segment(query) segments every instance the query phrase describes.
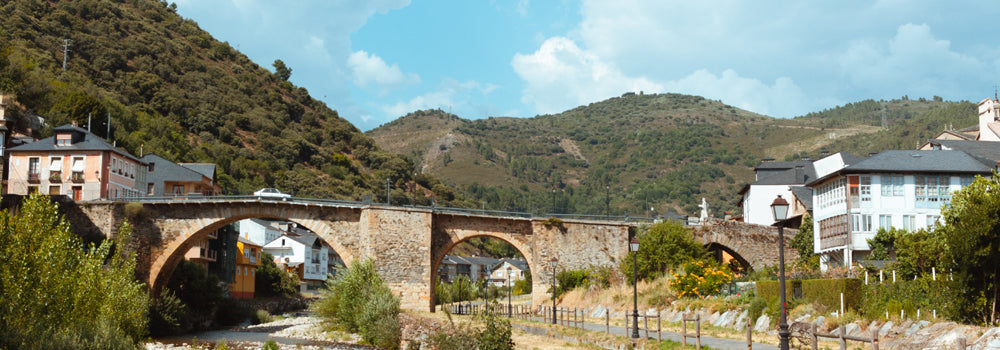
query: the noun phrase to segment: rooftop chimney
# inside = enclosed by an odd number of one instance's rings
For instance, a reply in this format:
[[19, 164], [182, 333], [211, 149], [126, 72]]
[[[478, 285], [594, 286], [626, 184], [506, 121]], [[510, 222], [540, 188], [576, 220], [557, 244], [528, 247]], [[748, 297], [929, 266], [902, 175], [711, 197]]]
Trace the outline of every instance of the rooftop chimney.
[[795, 182], [798, 183], [804, 183], [805, 181], [804, 176], [805, 178], [804, 169], [802, 165], [798, 165], [794, 167], [795, 173]]

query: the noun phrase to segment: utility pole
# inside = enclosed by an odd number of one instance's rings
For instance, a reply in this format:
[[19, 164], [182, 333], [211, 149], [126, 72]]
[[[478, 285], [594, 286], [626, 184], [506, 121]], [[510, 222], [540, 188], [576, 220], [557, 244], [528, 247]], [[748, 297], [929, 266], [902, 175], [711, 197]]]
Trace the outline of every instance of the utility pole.
[[390, 192], [390, 179], [388, 178], [386, 178], [386, 197], [387, 195], [386, 202], [386, 206], [391, 205]]
[[69, 39], [63, 39], [63, 55], [64, 55], [62, 63], [62, 71], [66, 70], [67, 59], [69, 50], [70, 43], [73, 40]]

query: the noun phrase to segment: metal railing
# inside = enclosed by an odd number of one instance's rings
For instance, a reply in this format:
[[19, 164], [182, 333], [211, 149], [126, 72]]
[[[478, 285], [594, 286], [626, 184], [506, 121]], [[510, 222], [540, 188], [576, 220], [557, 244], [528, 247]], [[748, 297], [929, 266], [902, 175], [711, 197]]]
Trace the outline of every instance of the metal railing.
[[206, 196], [198, 194], [192, 195], [156, 196], [125, 198], [103, 198], [99, 200], [123, 200], [147, 203], [160, 203], [164, 202], [177, 203], [247, 202], [257, 202], [266, 203], [270, 202], [345, 207], [355, 208], [374, 207], [412, 208], [447, 214], [531, 219], [536, 218], [548, 218], [552, 217], [561, 219], [572, 220], [641, 223], [653, 223], [656, 218], [640, 217], [633, 217], [626, 215], [613, 216], [603, 215], [540, 213], [449, 207], [412, 205], [388, 205], [366, 201], [352, 201], [316, 198], [292, 197], [284, 198], [248, 195], [234, 195]]

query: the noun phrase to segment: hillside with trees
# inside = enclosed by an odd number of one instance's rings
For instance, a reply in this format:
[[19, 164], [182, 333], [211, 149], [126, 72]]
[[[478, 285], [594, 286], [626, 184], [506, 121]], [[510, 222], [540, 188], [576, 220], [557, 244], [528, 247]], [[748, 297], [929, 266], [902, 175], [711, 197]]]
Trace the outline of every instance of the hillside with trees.
[[[522, 118], [494, 117], [471, 121], [437, 110], [417, 111], [367, 133], [383, 148], [405, 156], [424, 172], [439, 177], [488, 209], [621, 216], [644, 216], [671, 211], [696, 215], [701, 198], [706, 198], [715, 214], [721, 218], [724, 211], [736, 211], [738, 188], [753, 180], [753, 169], [765, 156], [783, 160], [820, 157], [822, 153], [850, 152], [861, 156], [887, 149], [912, 149], [949, 127], [960, 128], [976, 124], [975, 105], [968, 102], [943, 102], [940, 98], [911, 100], [906, 97], [889, 101], [861, 101], [791, 119], [774, 119], [701, 97], [676, 94], [628, 94], [583, 106], [559, 114]], [[887, 127], [882, 129], [883, 108]]]
[[[178, 16], [175, 5], [155, 0], [139, 0], [122, 2], [89, 0], [68, 1], [16, 0], [0, 4], [0, 85], [0, 90], [7, 95], [8, 117], [15, 120], [15, 129], [29, 131], [36, 137], [49, 136], [53, 127], [75, 122], [136, 155], [154, 153], [176, 162], [210, 162], [218, 164], [220, 183], [229, 194], [248, 194], [262, 187], [276, 187], [299, 196], [357, 200], [369, 195], [383, 197], [386, 178], [393, 182], [393, 200], [430, 204], [430, 188], [421, 188], [414, 183], [414, 165], [404, 158], [383, 150], [330, 107], [311, 97], [308, 91], [287, 81], [295, 70], [277, 59], [273, 64], [274, 73], [252, 61], [225, 42], [218, 41], [192, 21]], [[64, 43], [69, 50], [64, 69]]]

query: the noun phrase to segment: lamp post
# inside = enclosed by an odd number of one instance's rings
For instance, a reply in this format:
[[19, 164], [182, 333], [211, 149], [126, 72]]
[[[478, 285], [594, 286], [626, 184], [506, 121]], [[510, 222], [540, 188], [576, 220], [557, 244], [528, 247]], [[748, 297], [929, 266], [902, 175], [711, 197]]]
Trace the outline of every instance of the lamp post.
[[779, 276], [780, 304], [781, 310], [778, 333], [779, 335], [779, 350], [789, 350], [789, 339], [790, 333], [787, 322], [786, 297], [785, 282], [784, 249], [783, 229], [784, 221], [787, 217], [787, 213], [789, 205], [787, 201], [778, 195], [771, 205], [773, 215], [775, 220], [775, 224], [778, 228], [779, 269]]
[[610, 215], [609, 205], [610, 203], [610, 187], [606, 185], [606, 219], [608, 219]]
[[553, 303], [552, 314], [552, 324], [558, 324], [556, 319], [557, 315], [556, 310], [556, 269], [558, 262], [557, 258], [553, 257], [549, 263], [553, 270], [552, 277], [552, 299]]
[[639, 242], [637, 238], [633, 237], [629, 244], [630, 251], [634, 253], [633, 256], [633, 299], [634, 303], [633, 316], [633, 329], [632, 338], [635, 339], [639, 338], [639, 334], [637, 326], [638, 319], [637, 308], [637, 257], [639, 246]]
[[512, 293], [511, 282], [511, 274], [512, 270], [510, 266], [509, 265], [506, 269], [507, 278], [508, 292], [508, 317], [511, 318], [512, 316], [512, 312], [511, 297]]

